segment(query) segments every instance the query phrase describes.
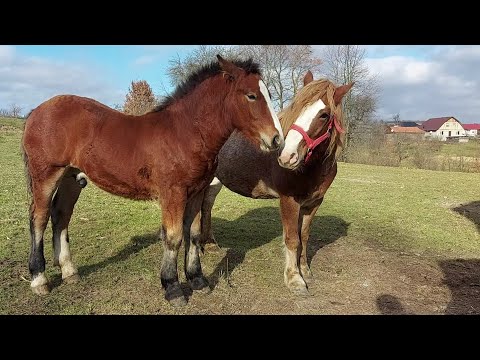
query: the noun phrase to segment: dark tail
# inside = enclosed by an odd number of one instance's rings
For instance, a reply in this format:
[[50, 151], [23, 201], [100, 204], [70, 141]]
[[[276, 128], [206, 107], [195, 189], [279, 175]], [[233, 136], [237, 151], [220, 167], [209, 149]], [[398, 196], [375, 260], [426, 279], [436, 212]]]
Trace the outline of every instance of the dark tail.
[[32, 181], [30, 173], [28, 167], [29, 160], [22, 143], [23, 161], [24, 159], [25, 168], [25, 172], [27, 184], [27, 192], [30, 197], [32, 194]]

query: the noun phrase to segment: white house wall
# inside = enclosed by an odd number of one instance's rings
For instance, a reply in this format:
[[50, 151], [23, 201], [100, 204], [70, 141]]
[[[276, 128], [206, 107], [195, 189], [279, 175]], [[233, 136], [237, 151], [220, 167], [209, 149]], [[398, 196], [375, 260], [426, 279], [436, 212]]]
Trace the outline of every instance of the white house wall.
[[432, 135], [437, 137], [441, 139], [442, 140], [446, 140], [447, 137], [453, 137], [466, 136], [466, 132], [463, 128], [461, 124], [457, 121], [452, 118], [447, 121], [434, 133]]

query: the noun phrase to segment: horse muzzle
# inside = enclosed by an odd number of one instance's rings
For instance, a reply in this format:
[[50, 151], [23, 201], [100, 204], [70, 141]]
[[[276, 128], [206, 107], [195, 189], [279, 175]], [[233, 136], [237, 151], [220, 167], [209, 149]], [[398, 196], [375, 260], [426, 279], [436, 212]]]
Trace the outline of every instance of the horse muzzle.
[[295, 169], [298, 167], [301, 160], [298, 153], [299, 152], [291, 153], [283, 151], [277, 158], [278, 162], [280, 166], [289, 169]]
[[284, 145], [284, 141], [279, 134], [277, 134], [272, 138], [268, 138], [262, 134], [261, 139], [261, 144], [260, 146], [263, 151], [269, 152], [274, 151], [278, 151], [282, 149]]

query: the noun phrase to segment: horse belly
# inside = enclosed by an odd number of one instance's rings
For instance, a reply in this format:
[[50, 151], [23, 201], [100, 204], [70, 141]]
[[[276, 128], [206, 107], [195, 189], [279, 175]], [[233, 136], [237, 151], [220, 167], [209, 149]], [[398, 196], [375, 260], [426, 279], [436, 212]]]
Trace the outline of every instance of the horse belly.
[[278, 198], [278, 194], [274, 188], [271, 181], [271, 164], [275, 159], [275, 155], [263, 153], [255, 147], [239, 133], [233, 133], [222, 148], [218, 157], [218, 166], [215, 175], [220, 181], [225, 186], [230, 190], [245, 197], [267, 199]]
[[89, 171], [85, 172], [87, 176], [96, 186], [105, 191], [114, 195], [120, 196], [125, 198], [139, 200], [150, 200], [156, 197], [152, 193], [147, 187], [137, 184], [133, 183], [129, 183], [125, 181], [111, 177], [105, 177], [89, 176]]
[[97, 160], [94, 155], [83, 159], [79, 165], [78, 168], [86, 174], [90, 181], [103, 190], [115, 195], [121, 196], [127, 198], [139, 200], [149, 200], [155, 198], [155, 194], [153, 194], [151, 185], [152, 169], [146, 165], [129, 166], [125, 163], [121, 164]]
[[253, 176], [249, 177], [249, 173], [233, 172], [225, 173], [221, 171], [217, 171], [216, 177], [220, 180], [220, 182], [230, 190], [242, 196], [258, 199], [267, 199], [278, 198], [278, 194], [275, 190], [268, 186], [266, 182]]

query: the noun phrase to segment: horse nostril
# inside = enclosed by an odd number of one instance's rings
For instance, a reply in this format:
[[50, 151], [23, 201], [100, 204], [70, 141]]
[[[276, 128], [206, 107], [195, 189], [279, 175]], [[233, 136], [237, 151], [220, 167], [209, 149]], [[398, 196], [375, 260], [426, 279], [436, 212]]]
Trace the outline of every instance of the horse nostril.
[[292, 153], [288, 155], [286, 154], [282, 154], [284, 155], [279, 156], [278, 160], [283, 164], [295, 163], [294, 162], [294, 160], [292, 163], [292, 160], [295, 156], [296, 154], [294, 153]]

